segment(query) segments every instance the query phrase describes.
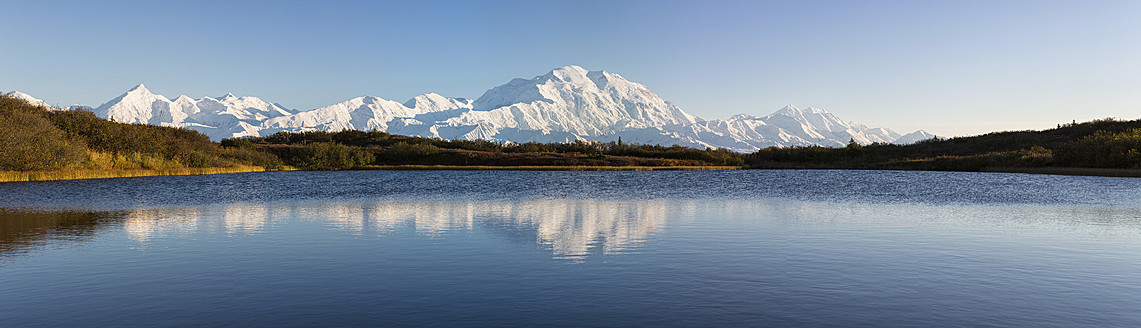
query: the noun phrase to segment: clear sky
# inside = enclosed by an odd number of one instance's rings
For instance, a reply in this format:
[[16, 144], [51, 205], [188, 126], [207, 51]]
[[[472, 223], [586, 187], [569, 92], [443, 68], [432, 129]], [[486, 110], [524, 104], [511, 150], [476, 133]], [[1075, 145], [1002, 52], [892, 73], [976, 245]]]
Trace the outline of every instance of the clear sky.
[[170, 98], [183, 93], [195, 98], [225, 94], [250, 95], [297, 109], [313, 109], [367, 94], [401, 102], [424, 92], [472, 98], [515, 77], [529, 78], [568, 64], [614, 72], [640, 83], [693, 114], [712, 120], [738, 113], [766, 115], [788, 104], [824, 108], [847, 120], [903, 132], [924, 129], [941, 136], [969, 135], [998, 130], [1048, 128], [1062, 122], [1109, 117], [1141, 119], [1141, 1], [740, 1], [216, 1], [35, 1], [0, 1], [4, 42], [0, 43], [0, 90], [19, 90], [58, 105], [83, 104], [96, 107], [139, 83]]

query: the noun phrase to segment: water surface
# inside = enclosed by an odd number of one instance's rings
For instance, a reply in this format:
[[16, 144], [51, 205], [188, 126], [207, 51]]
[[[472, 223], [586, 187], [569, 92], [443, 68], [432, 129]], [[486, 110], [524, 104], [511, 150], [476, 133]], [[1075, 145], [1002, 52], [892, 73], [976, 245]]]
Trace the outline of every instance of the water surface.
[[819, 170], [684, 172], [559, 172], [431, 171], [284, 172], [0, 184], [0, 326], [269, 326], [482, 325], [529, 326], [900, 326], [1141, 327], [1141, 179], [1010, 174]]

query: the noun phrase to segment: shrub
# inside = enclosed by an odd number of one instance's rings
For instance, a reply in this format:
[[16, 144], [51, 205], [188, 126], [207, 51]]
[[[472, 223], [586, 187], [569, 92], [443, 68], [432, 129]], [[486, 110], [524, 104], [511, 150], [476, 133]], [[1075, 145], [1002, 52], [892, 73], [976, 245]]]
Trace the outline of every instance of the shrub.
[[439, 152], [439, 148], [433, 145], [424, 143], [411, 144], [404, 142], [399, 142], [386, 149], [381, 155], [385, 161], [401, 163], [421, 160], [429, 156]]
[[263, 167], [272, 170], [278, 170], [283, 168], [284, 164], [280, 158], [270, 153], [250, 148], [240, 148], [228, 148], [220, 149], [219, 152], [222, 156], [243, 164]]
[[329, 170], [350, 169], [360, 167], [374, 162], [374, 155], [357, 147], [325, 142], [316, 142], [305, 146], [302, 157], [295, 160], [295, 165], [308, 170]]
[[215, 146], [208, 137], [196, 131], [179, 128], [134, 124], [117, 123], [97, 117], [92, 112], [83, 110], [49, 112], [48, 116], [52, 123], [67, 134], [69, 139], [81, 141], [94, 151], [121, 154], [137, 153], [154, 155], [174, 160], [191, 167], [200, 167], [224, 165], [215, 155]]
[[545, 143], [531, 142], [522, 143], [512, 144], [503, 148], [505, 152], [518, 153], [528, 153], [551, 152], [556, 152], [555, 144]]
[[1055, 152], [1055, 156], [1062, 165], [1077, 167], [1120, 168], [1136, 168], [1141, 167], [1141, 129], [1134, 129], [1129, 131], [1118, 133], [1114, 133], [1107, 131], [1099, 131], [1076, 141], [1065, 144]]
[[221, 140], [220, 144], [222, 147], [233, 148], [250, 149], [254, 149], [255, 146], [252, 140], [248, 138], [227, 138]]
[[571, 142], [559, 144], [556, 145], [556, 149], [560, 152], [567, 153], [574, 153], [589, 154], [600, 153], [603, 149], [603, 145], [599, 142], [579, 139], [581, 140], [575, 140]]
[[69, 141], [64, 133], [54, 126], [45, 118], [30, 112], [17, 111], [0, 114], [0, 170], [32, 170], [55, 169], [82, 162], [86, 159], [86, 149], [82, 145]]

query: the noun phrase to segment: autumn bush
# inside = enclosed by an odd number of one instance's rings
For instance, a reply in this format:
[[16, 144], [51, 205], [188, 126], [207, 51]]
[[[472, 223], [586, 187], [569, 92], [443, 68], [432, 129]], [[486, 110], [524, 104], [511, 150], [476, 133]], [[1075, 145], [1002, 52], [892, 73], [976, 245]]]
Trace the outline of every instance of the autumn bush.
[[0, 98], [0, 170], [15, 170], [19, 171], [57, 169], [81, 163], [86, 159], [86, 150], [81, 142], [69, 140], [64, 132], [59, 129], [37, 111], [42, 111], [18, 100], [10, 97]]
[[357, 147], [328, 142], [317, 142], [306, 145], [303, 149], [300, 156], [292, 159], [294, 165], [303, 169], [312, 170], [340, 170], [358, 168], [372, 163], [375, 159], [374, 155]]
[[382, 152], [379, 156], [384, 163], [408, 163], [423, 162], [427, 157], [439, 152], [439, 147], [426, 143], [416, 143], [398, 142]]
[[1067, 166], [1078, 167], [1111, 168], [1141, 168], [1141, 129], [1134, 129], [1125, 132], [1115, 133], [1108, 131], [1099, 131], [1073, 142], [1068, 143], [1061, 147], [1055, 152], [1059, 161]]

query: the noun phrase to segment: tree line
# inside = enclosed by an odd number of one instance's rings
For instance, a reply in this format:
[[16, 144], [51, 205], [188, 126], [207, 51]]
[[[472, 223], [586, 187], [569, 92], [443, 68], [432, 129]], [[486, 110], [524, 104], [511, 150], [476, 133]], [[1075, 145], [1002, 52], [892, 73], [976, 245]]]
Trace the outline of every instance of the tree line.
[[[348, 154], [371, 153], [372, 165], [412, 164], [465, 165], [606, 165], [629, 166], [650, 163], [639, 159], [659, 159], [651, 163], [667, 165], [722, 165], [739, 166], [744, 164], [744, 155], [724, 149], [698, 149], [693, 147], [627, 144], [620, 141], [606, 142], [579, 140], [568, 142], [541, 143], [537, 142], [512, 143], [483, 140], [468, 140], [431, 138], [395, 135], [378, 131], [345, 130], [336, 132], [320, 131], [293, 132], [285, 131], [262, 137], [251, 137], [224, 139], [221, 145], [233, 147], [252, 147], [266, 149], [280, 156], [287, 164], [310, 168], [326, 167], [336, 169], [336, 165], [308, 165], [314, 145], [331, 144], [349, 147], [340, 152]], [[370, 158], [366, 155], [352, 155], [363, 161]], [[568, 156], [540, 156], [543, 154], [560, 154]]]
[[1134, 169], [1141, 168], [1141, 120], [1130, 121], [1108, 118], [1088, 122], [1060, 124], [1055, 129], [996, 132], [972, 137], [936, 138], [907, 145], [877, 143], [862, 145], [853, 142], [846, 147], [832, 148], [816, 146], [798, 147], [769, 147], [745, 156], [750, 167], [786, 168], [790, 167], [813, 168], [892, 169], [976, 171], [992, 168], [1060, 167]]

